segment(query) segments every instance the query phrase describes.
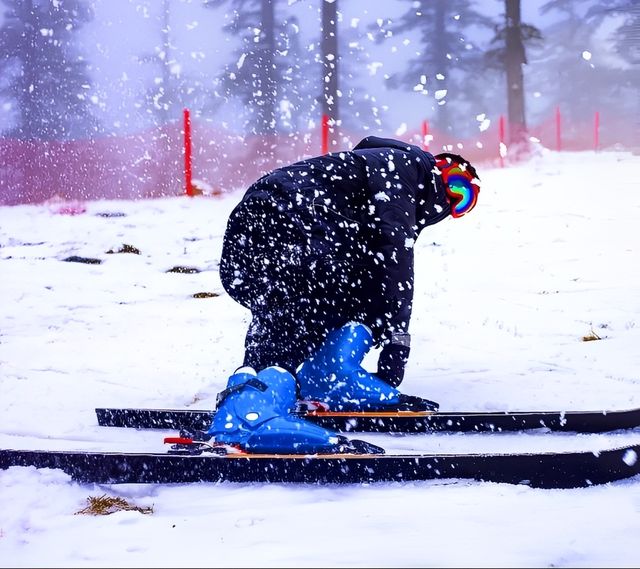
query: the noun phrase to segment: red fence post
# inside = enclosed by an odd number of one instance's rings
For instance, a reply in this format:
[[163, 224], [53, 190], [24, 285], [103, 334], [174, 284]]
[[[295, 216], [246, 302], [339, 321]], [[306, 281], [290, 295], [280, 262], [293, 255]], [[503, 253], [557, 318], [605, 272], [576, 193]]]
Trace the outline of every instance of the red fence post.
[[506, 149], [505, 138], [505, 122], [504, 115], [500, 115], [499, 122], [499, 151], [500, 167], [503, 168], [504, 166], [504, 161], [503, 157], [502, 148], [505, 147]]
[[598, 152], [599, 146], [599, 136], [600, 120], [600, 116], [598, 111], [595, 112], [594, 123], [594, 150]]
[[191, 140], [191, 128], [190, 113], [188, 108], [184, 108], [183, 114], [184, 122], [184, 160], [185, 182], [185, 192], [189, 197], [194, 195], [192, 183], [192, 163]]
[[423, 119], [422, 124], [422, 144], [423, 150], [427, 151], [429, 150], [429, 146], [427, 137], [429, 132], [428, 129], [428, 121]]
[[327, 154], [329, 151], [329, 118], [327, 114], [323, 114], [321, 124], [321, 154]]
[[556, 147], [557, 151], [561, 151], [561, 115], [559, 106], [557, 106], [555, 115], [556, 135]]

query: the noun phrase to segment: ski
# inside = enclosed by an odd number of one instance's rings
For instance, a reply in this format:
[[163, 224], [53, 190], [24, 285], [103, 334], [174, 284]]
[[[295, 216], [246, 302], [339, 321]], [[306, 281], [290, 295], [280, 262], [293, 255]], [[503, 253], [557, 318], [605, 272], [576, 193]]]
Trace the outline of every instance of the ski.
[[135, 483], [174, 484], [209, 482], [345, 484], [422, 481], [441, 479], [464, 479], [487, 482], [521, 484], [539, 488], [575, 488], [608, 483], [640, 474], [640, 444], [598, 451], [492, 454], [349, 454], [315, 455], [188, 454], [136, 453], [0, 449], [0, 470], [15, 466], [60, 469], [79, 482], [105, 484]]
[[[314, 411], [298, 414], [306, 419], [328, 429], [343, 432], [421, 433], [442, 431], [455, 432], [508, 432], [538, 429], [570, 432], [595, 433], [640, 427], [640, 408], [625, 410], [575, 411], [491, 412], [416, 412], [408, 411], [386, 412], [342, 412]], [[99, 426], [126, 427], [142, 429], [169, 429], [206, 430], [211, 425], [213, 410], [119, 408], [95, 408]]]

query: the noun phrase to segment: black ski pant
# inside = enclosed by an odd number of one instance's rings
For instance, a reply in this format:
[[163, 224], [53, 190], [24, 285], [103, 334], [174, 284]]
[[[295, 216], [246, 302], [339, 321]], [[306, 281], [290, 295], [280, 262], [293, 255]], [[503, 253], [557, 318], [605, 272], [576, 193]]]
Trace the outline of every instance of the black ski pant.
[[270, 198], [249, 198], [238, 205], [229, 218], [224, 238], [220, 267], [220, 274], [223, 285], [232, 298], [251, 310], [252, 318], [245, 339], [244, 365], [253, 367], [257, 371], [273, 365], [280, 366], [295, 374], [298, 367], [322, 344], [328, 333], [350, 321], [366, 322], [362, 288], [355, 289], [353, 263], [345, 263], [311, 250], [308, 226], [293, 209]]

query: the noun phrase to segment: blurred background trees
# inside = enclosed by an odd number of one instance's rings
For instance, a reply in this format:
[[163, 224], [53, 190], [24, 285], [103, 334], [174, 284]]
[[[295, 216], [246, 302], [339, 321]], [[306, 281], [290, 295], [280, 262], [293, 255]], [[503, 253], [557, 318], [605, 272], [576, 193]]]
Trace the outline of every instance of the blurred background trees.
[[[640, 85], [640, 3], [636, 0], [389, 0], [373, 3], [365, 0], [0, 0], [0, 143], [0, 185], [11, 182], [1, 171], [18, 151], [6, 150], [10, 141], [70, 141], [136, 137], [145, 151], [135, 163], [151, 170], [153, 163], [171, 161], [167, 171], [144, 175], [147, 181], [179, 176], [181, 115], [186, 106], [194, 118], [195, 159], [206, 160], [207, 171], [226, 169], [240, 185], [249, 176], [296, 157], [319, 153], [323, 115], [330, 120], [330, 150], [344, 149], [368, 134], [397, 137], [436, 150], [443, 148], [474, 153], [481, 159], [492, 160], [496, 157], [499, 119], [506, 124], [504, 140], [514, 159], [519, 145], [529, 152], [531, 142], [554, 148], [553, 123], [562, 114], [562, 135], [567, 147], [591, 149], [595, 112], [601, 117], [601, 147], [638, 149]], [[428, 121], [429, 137], [423, 135]]]
[[89, 3], [84, 0], [66, 0], [62, 2], [44, 2], [37, 0], [3, 0], [4, 18], [0, 31], [0, 99], [3, 103], [3, 135], [22, 139], [51, 140], [90, 136], [98, 133], [98, 122], [91, 109], [92, 81], [82, 44], [81, 29], [94, 16]]

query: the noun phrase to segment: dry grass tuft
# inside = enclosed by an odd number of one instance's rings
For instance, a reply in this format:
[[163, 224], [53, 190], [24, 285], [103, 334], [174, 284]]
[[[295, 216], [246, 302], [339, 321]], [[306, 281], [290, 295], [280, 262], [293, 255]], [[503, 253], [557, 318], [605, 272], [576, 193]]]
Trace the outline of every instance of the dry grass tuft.
[[100, 496], [89, 496], [87, 499], [88, 505], [74, 514], [78, 514], [93, 515], [108, 515], [120, 511], [137, 511], [143, 514], [149, 514], [153, 513], [153, 507], [141, 507], [131, 504], [124, 499], [119, 497], [111, 497], [104, 495]]
[[107, 254], [122, 253], [129, 253], [136, 254], [140, 255], [141, 253], [139, 249], [131, 245], [127, 244], [123, 244], [119, 249], [114, 251], [115, 250], [111, 249], [106, 252]]
[[187, 274], [193, 274], [202, 272], [197, 268], [195, 267], [179, 266], [175, 266], [165, 271], [167, 272]]
[[219, 293], [211, 292], [199, 292], [192, 294], [193, 298], [211, 298], [220, 296], [220, 294]]
[[582, 341], [586, 341], [584, 342], [590, 341], [601, 340], [602, 338], [596, 333], [592, 330], [591, 329], [590, 333], [582, 337]]

